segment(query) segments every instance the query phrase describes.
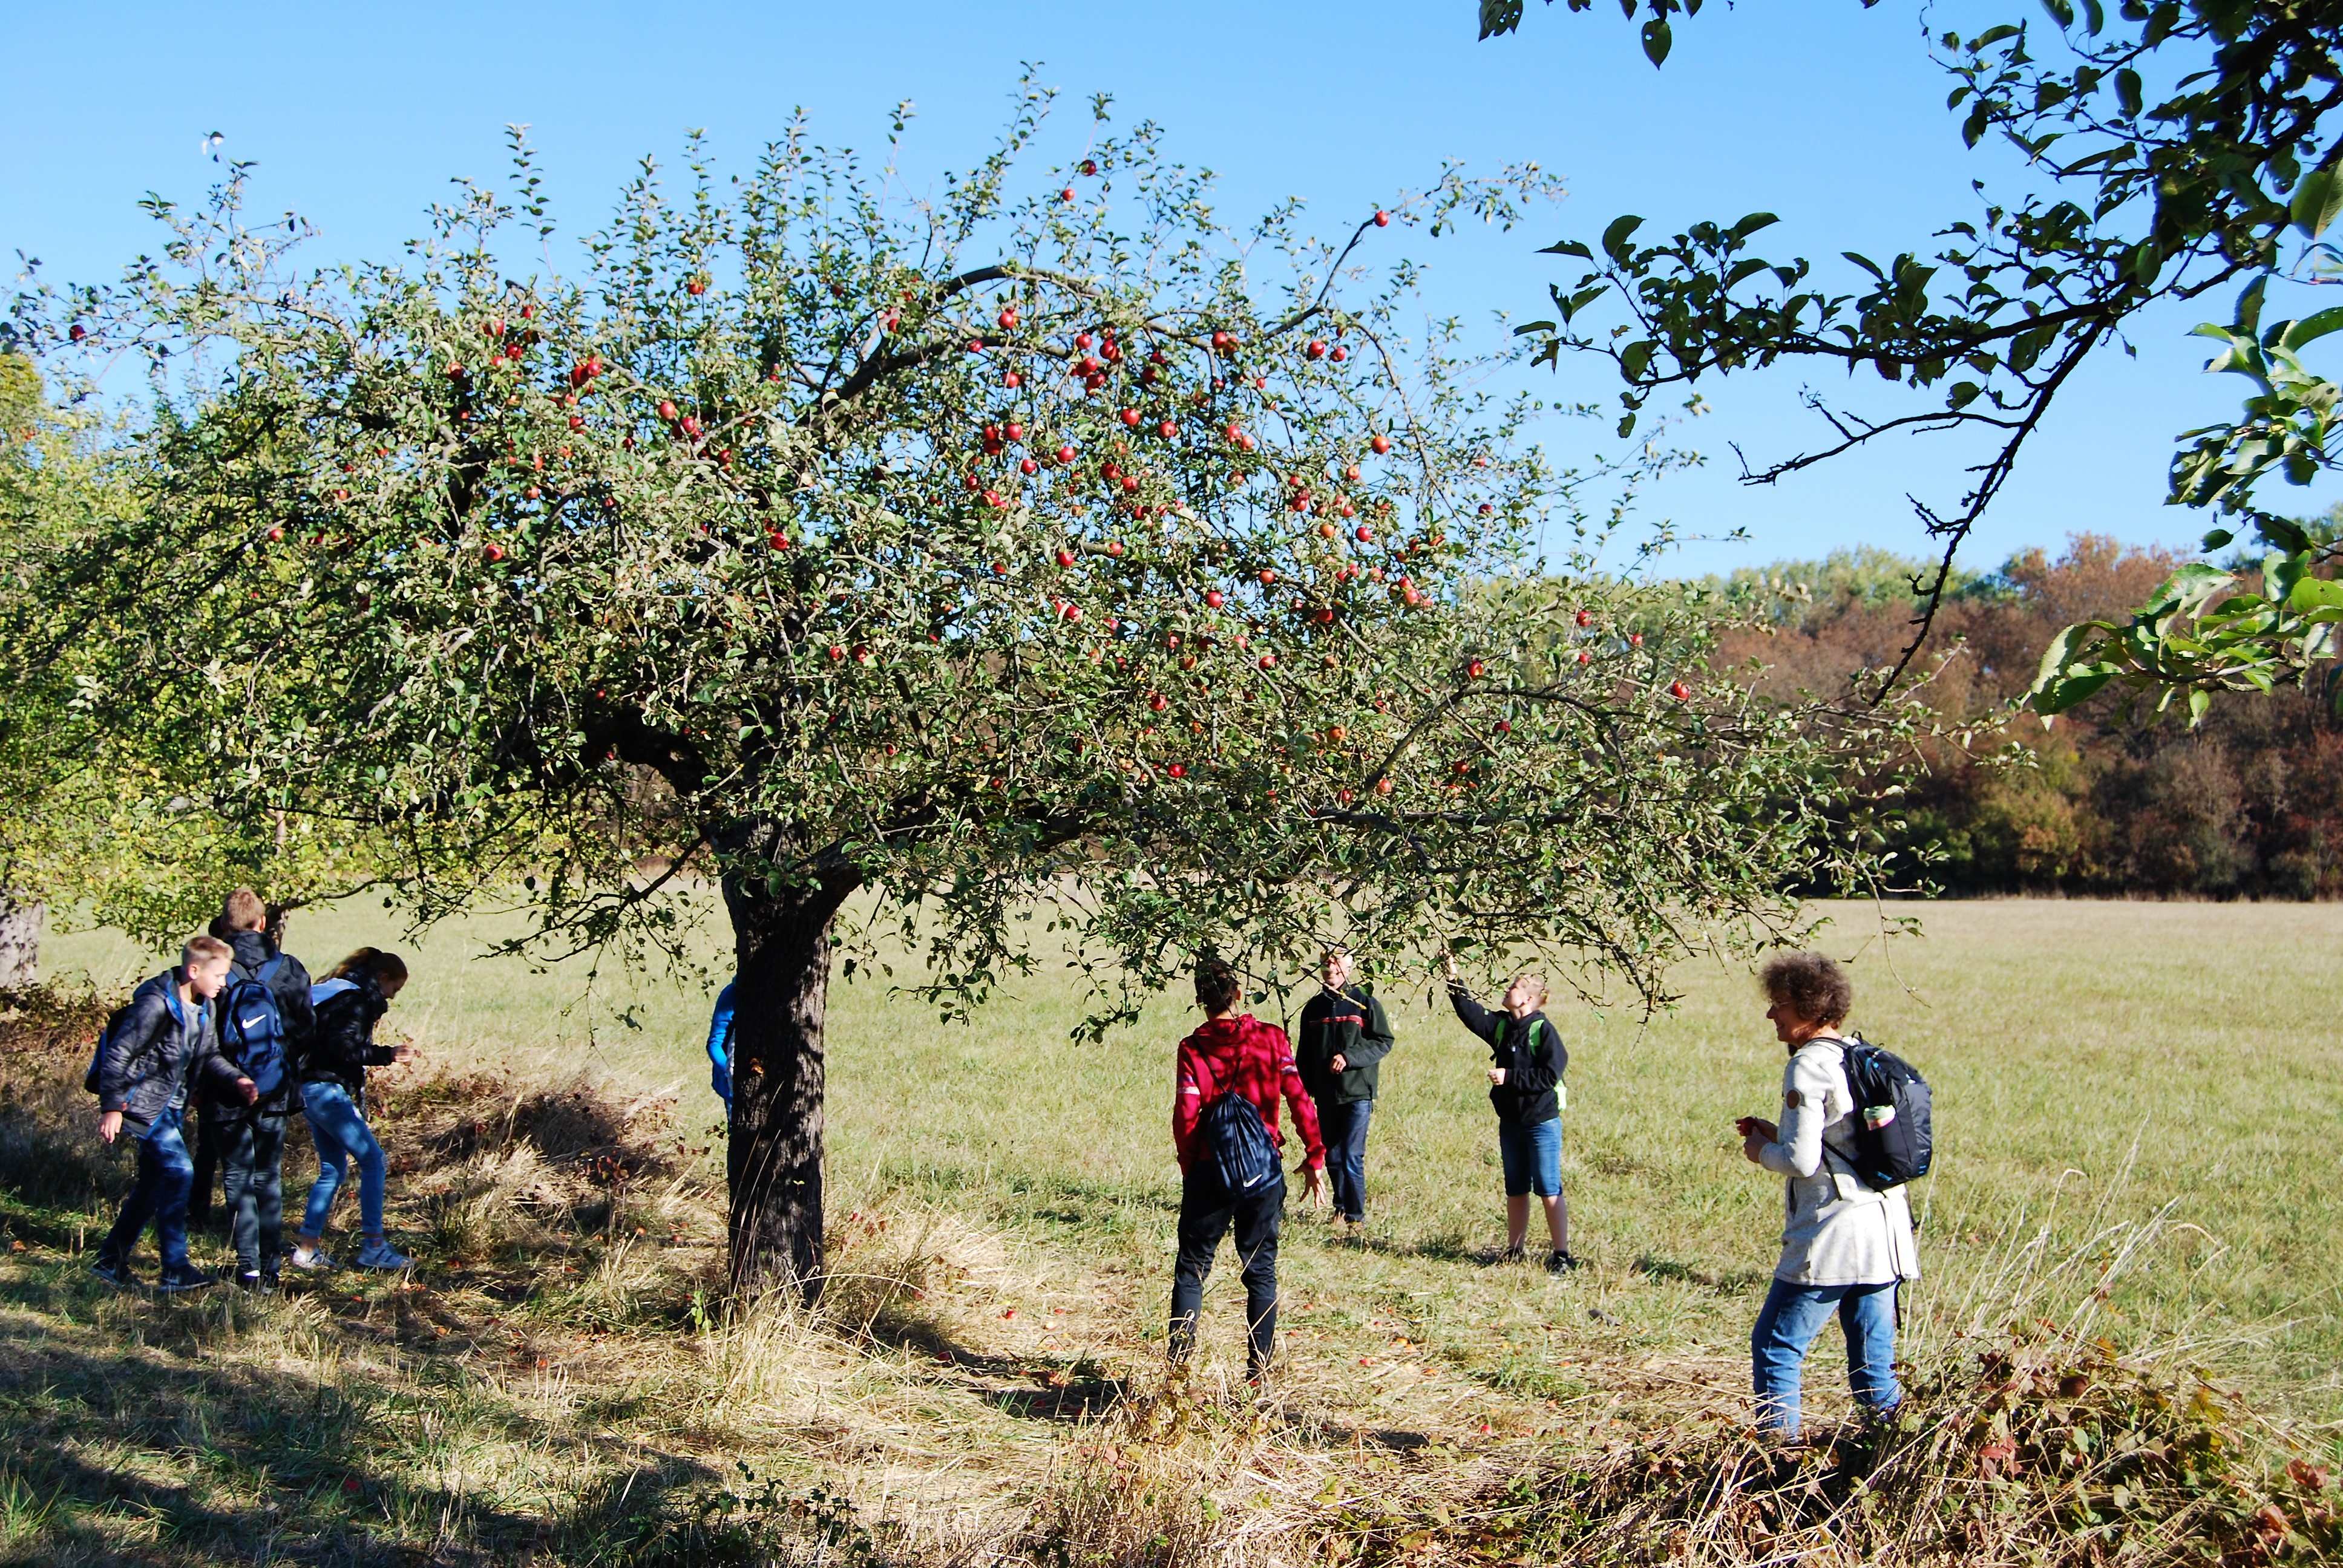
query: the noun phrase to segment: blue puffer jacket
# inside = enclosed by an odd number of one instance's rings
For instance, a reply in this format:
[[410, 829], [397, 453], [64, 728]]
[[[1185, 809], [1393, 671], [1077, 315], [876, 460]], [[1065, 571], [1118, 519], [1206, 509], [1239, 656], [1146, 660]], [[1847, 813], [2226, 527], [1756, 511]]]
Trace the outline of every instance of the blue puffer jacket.
[[182, 1004], [177, 994], [178, 971], [175, 969], [146, 980], [136, 990], [119, 1026], [107, 1036], [99, 1055], [100, 1111], [122, 1112], [126, 1121], [146, 1128], [166, 1111], [185, 1103], [190, 1083], [236, 1100], [236, 1070], [220, 1055], [214, 1008], [200, 1000]]

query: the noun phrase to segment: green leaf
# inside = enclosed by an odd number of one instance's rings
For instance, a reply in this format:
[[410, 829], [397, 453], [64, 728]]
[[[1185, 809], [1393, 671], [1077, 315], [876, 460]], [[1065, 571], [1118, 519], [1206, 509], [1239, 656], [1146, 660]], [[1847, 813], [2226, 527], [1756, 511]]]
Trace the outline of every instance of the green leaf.
[[1631, 382], [1640, 382], [1644, 377], [1657, 345], [1650, 339], [1642, 339], [1630, 344], [1620, 357], [1620, 366], [1623, 377]]
[[1562, 241], [1540, 250], [1536, 254], [1564, 255], [1593, 261], [1593, 253], [1584, 242], [1573, 239]]
[[2343, 307], [2331, 307], [2299, 320], [2285, 324], [2277, 347], [2288, 351], [2297, 350], [2319, 337], [2343, 329]]
[[1768, 212], [1759, 211], [1746, 215], [1731, 227], [1727, 234], [1735, 240], [1745, 239], [1749, 236], [1780, 222], [1776, 215]]
[[1627, 239], [1644, 221], [1639, 216], [1623, 216], [1614, 220], [1606, 228], [1601, 239], [1602, 249], [1615, 261], [1624, 264], [1628, 260]]
[[2125, 115], [2136, 116], [2142, 112], [2144, 102], [2141, 80], [2137, 70], [2127, 67], [2117, 71], [2115, 81], [2119, 107]]
[[2042, 0], [2045, 11], [2063, 28], [2071, 28], [2076, 18], [2071, 0]]
[[2289, 216], [2296, 227], [2307, 237], [2316, 239], [2343, 209], [2343, 177], [2338, 177], [2338, 171], [2331, 167], [2317, 169], [2303, 177], [2297, 186], [2289, 204]]
[[2190, 717], [2190, 728], [2194, 729], [2200, 725], [2211, 704], [2211, 692], [2201, 688], [2190, 689], [2188, 699]]
[[2205, 534], [2199, 546], [2202, 549], [2208, 552], [2221, 548], [2233, 542], [2236, 536], [2233, 531], [2225, 528], [2215, 528]]
[[1645, 22], [1642, 29], [1642, 41], [1644, 53], [1656, 69], [1663, 65], [1672, 47], [1672, 30], [1664, 16]]
[[2343, 582], [2306, 577], [2296, 580], [2285, 601], [2288, 608], [2296, 612], [2306, 613], [2325, 609], [2343, 609]]
[[1492, 36], [1514, 32], [1523, 18], [1523, 0], [1482, 0], [1479, 7], [1480, 40], [1484, 41]]

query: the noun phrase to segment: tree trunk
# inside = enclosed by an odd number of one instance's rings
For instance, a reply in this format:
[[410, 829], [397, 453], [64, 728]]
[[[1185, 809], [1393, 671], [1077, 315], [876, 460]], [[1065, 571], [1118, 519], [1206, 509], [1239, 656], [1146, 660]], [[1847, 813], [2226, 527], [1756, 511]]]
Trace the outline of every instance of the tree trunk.
[[0, 990], [31, 985], [36, 981], [39, 948], [45, 918], [45, 904], [0, 890]]
[[728, 876], [723, 889], [736, 935], [737, 967], [732, 1053], [733, 1100], [729, 1141], [730, 1278], [734, 1298], [746, 1302], [775, 1290], [796, 1288], [809, 1304], [819, 1299], [823, 1271], [824, 1032], [832, 920], [853, 885], [850, 878], [814, 887], [775, 889]]

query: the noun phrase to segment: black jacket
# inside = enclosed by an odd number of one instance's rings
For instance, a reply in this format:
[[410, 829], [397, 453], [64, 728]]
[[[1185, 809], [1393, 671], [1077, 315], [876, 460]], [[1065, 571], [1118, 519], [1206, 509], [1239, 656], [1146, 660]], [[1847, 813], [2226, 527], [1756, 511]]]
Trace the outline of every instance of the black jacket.
[[297, 1074], [302, 1082], [329, 1081], [339, 1084], [354, 1096], [364, 1094], [367, 1067], [390, 1063], [394, 1059], [393, 1047], [376, 1045], [371, 1038], [374, 1026], [388, 1007], [372, 973], [364, 970], [354, 981], [320, 983], [337, 989], [316, 1003], [314, 1036]]
[[[280, 1090], [249, 1109], [236, 1093], [212, 1095], [206, 1108], [206, 1115], [237, 1115], [248, 1110], [278, 1117], [286, 1114], [301, 1076], [299, 1069], [315, 1036], [315, 1017], [310, 997], [312, 980], [299, 960], [287, 955], [269, 983], [285, 1031], [285, 1047], [290, 1069]], [[216, 1027], [226, 1055], [227, 1000], [236, 983], [255, 977], [266, 962], [281, 951], [262, 931], [238, 931], [229, 938], [234, 953], [228, 984], [218, 1000]]]
[[1492, 1066], [1506, 1069], [1505, 1082], [1490, 1086], [1490, 1098], [1503, 1127], [1529, 1127], [1559, 1118], [1561, 1111], [1557, 1089], [1564, 1080], [1568, 1056], [1554, 1027], [1540, 1010], [1517, 1021], [1503, 1010], [1491, 1011], [1473, 1000], [1461, 983], [1450, 983], [1451, 1001], [1460, 1020], [1492, 1047]]
[[136, 991], [118, 1026], [106, 1036], [98, 1058], [98, 1088], [101, 1111], [121, 1111], [127, 1121], [145, 1129], [167, 1110], [185, 1104], [191, 1082], [202, 1091], [230, 1095], [238, 1074], [219, 1054], [215, 1012], [209, 1003], [198, 1000], [182, 1005], [176, 995], [178, 971], [176, 968], [144, 982]]
[[[1354, 985], [1336, 993], [1322, 990], [1303, 1007], [1295, 1037], [1295, 1054], [1305, 1088], [1315, 1101], [1324, 1105], [1374, 1101], [1378, 1091], [1379, 1063], [1395, 1043], [1385, 1011], [1368, 986]], [[1336, 1074], [1329, 1064], [1336, 1054], [1345, 1058], [1344, 1070]]]

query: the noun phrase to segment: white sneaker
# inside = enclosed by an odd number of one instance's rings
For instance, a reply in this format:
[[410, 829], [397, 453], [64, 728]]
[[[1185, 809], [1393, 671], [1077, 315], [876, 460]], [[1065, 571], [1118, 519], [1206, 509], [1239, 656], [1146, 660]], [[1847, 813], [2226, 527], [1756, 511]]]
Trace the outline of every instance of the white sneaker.
[[306, 1271], [317, 1272], [331, 1271], [338, 1266], [334, 1258], [321, 1247], [313, 1248], [297, 1245], [286, 1260], [291, 1267]]

